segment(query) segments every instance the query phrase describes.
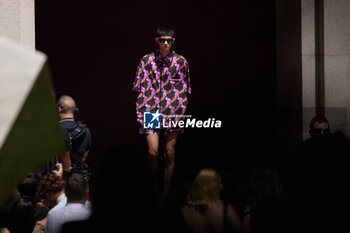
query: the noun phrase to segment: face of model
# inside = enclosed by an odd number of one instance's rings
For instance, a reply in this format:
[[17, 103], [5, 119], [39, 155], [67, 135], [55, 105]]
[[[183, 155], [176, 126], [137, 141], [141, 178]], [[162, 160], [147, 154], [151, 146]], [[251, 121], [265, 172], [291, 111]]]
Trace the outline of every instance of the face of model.
[[176, 39], [171, 36], [162, 36], [155, 39], [157, 44], [158, 44], [160, 53], [164, 56], [166, 56], [171, 50], [171, 48], [175, 40]]

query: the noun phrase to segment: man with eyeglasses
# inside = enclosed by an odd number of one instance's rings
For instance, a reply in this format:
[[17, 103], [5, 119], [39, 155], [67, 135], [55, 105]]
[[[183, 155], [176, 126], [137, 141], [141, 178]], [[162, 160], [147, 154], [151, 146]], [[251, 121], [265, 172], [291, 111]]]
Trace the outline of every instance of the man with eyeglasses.
[[331, 134], [330, 133], [329, 121], [323, 116], [318, 115], [314, 117], [313, 118], [310, 123], [309, 128], [310, 126], [309, 132], [311, 137], [325, 135]]
[[[137, 68], [136, 75], [132, 90], [137, 92], [136, 108], [137, 120], [140, 124], [139, 133], [145, 135], [148, 148], [148, 154], [147, 161], [152, 177], [155, 192], [161, 201], [168, 192], [172, 178], [174, 169], [174, 163], [175, 147], [177, 139], [179, 133], [183, 132], [183, 128], [165, 127], [161, 126], [160, 129], [149, 129], [144, 127], [143, 112], [155, 112], [161, 116], [161, 118], [166, 119], [170, 117], [173, 122], [179, 121], [186, 111], [188, 103], [187, 97], [191, 92], [189, 69], [188, 63], [186, 59], [171, 49], [175, 41], [174, 30], [168, 27], [158, 27], [156, 34], [155, 41], [158, 47], [156, 51], [143, 56]], [[160, 140], [160, 136], [164, 136], [164, 168], [163, 187], [162, 191], [159, 190], [157, 173], [158, 169], [158, 157]]]

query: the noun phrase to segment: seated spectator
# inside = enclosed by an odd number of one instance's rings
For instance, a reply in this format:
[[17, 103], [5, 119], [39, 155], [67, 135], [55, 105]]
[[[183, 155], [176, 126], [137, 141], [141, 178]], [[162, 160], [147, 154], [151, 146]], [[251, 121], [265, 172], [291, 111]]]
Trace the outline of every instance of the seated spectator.
[[9, 219], [8, 224], [6, 227], [0, 229], [0, 233], [42, 233], [46, 232], [46, 224], [47, 218], [39, 220], [36, 219], [37, 211], [37, 207], [35, 202], [28, 197], [24, 196], [19, 198], [11, 205], [11, 209], [8, 214]]
[[279, 176], [277, 172], [274, 168], [267, 166], [263, 166], [254, 169], [251, 175], [251, 187], [252, 189], [255, 193], [257, 200], [261, 202], [266, 201], [272, 201], [280, 199], [282, 195], [282, 183]]
[[96, 180], [92, 183], [94, 192], [92, 192], [93, 212], [92, 216], [88, 220], [65, 223], [62, 228], [62, 233], [113, 232], [125, 231], [125, 229], [130, 232], [169, 232], [169, 226], [164, 225], [160, 226], [162, 224], [158, 210], [156, 199], [154, 195], [152, 186], [148, 181], [148, 171], [146, 165], [146, 159], [144, 156], [144, 148], [138, 147], [133, 144], [120, 144], [112, 146], [99, 156], [99, 161], [98, 168], [96, 172]]
[[194, 233], [215, 232], [240, 232], [244, 230], [244, 228], [239, 217], [234, 208], [231, 204], [223, 203], [220, 197], [220, 194], [222, 187], [220, 174], [216, 170], [209, 168], [205, 168], [198, 173], [195, 179], [190, 192], [187, 197], [187, 204], [181, 208], [181, 210], [184, 220]]
[[35, 225], [35, 219], [36, 205], [34, 201], [27, 197], [22, 197], [15, 202], [10, 215], [11, 221], [11, 225], [9, 229], [10, 233], [32, 233]]
[[39, 173], [31, 172], [20, 182], [20, 183], [18, 186], [18, 191], [20, 192], [21, 196], [26, 196], [34, 200], [36, 199], [35, 195], [36, 193], [37, 187], [39, 183], [42, 178], [40, 174]]
[[42, 220], [47, 217], [48, 210], [40, 205], [40, 203], [36, 197], [36, 191], [40, 182], [41, 178], [42, 178], [40, 174], [35, 172], [30, 172], [26, 177], [26, 178], [22, 180], [18, 186], [18, 192], [19, 190], [21, 197], [25, 196], [30, 198], [30, 199], [36, 203], [36, 220], [38, 221]]
[[250, 184], [252, 193], [247, 199], [247, 206], [245, 210], [243, 222], [247, 218], [251, 218], [251, 232], [277, 232], [281, 231], [281, 224], [283, 220], [282, 210], [284, 205], [283, 196], [283, 188], [282, 183], [278, 174], [276, 170], [268, 166], [264, 166], [258, 167], [254, 169], [251, 175], [251, 180]]
[[49, 212], [48, 217], [48, 233], [59, 233], [63, 224], [67, 222], [74, 221], [84, 220], [90, 217], [91, 210], [83, 206], [88, 198], [89, 189], [87, 180], [80, 174], [75, 173], [70, 176], [67, 181], [65, 190], [65, 194], [67, 198], [67, 204], [64, 206], [53, 210]]
[[16, 190], [15, 188], [7, 200], [0, 209], [0, 232], [3, 233], [7, 233], [10, 226], [11, 222], [10, 214], [12, 209], [14, 205], [14, 203], [21, 198], [21, 195], [17, 188]]
[[[312, 232], [325, 231], [339, 232], [344, 231], [344, 226], [348, 228], [349, 224], [348, 214], [349, 204], [348, 198], [350, 194], [347, 184], [348, 182], [348, 156], [350, 153], [350, 139], [342, 132], [337, 132], [331, 132], [329, 135], [320, 137], [312, 137], [304, 142], [298, 151], [299, 160], [295, 160], [299, 163], [296, 170], [300, 177], [299, 182], [310, 189], [308, 192], [309, 194], [307, 200], [304, 196], [305, 191], [301, 189], [303, 191], [292, 205], [299, 207], [294, 211], [298, 213], [299, 219], [303, 220], [303, 225], [307, 225]], [[305, 208], [312, 210], [312, 215], [309, 211], [305, 211]]]
[[35, 212], [35, 220], [36, 222], [34, 232], [46, 231], [47, 219], [48, 210], [39, 204], [41, 203], [37, 201], [36, 195], [36, 191], [40, 182], [42, 178], [40, 174], [35, 172], [30, 172], [24, 180], [19, 184], [18, 189], [22, 197], [29, 197], [35, 204], [36, 209]]
[[[1, 217], [5, 223], [4, 227], [1, 232], [7, 232], [11, 229], [11, 232], [17, 232], [20, 230], [28, 230], [29, 228], [27, 220], [31, 221], [32, 214], [30, 209], [32, 203], [34, 206], [34, 223], [35, 229], [31, 228], [31, 232], [39, 232], [46, 231], [47, 216], [48, 210], [39, 205], [36, 200], [35, 196], [36, 190], [41, 178], [39, 174], [34, 172], [30, 172], [19, 184], [16, 191], [14, 193], [16, 197], [11, 199], [3, 206], [2, 210]], [[16, 225], [23, 225], [23, 228], [21, 228]], [[19, 213], [22, 211], [24, 213]]]
[[323, 135], [328, 135], [330, 132], [330, 128], [329, 121], [323, 116], [318, 115], [313, 118], [312, 119], [309, 126], [309, 133], [311, 137]]

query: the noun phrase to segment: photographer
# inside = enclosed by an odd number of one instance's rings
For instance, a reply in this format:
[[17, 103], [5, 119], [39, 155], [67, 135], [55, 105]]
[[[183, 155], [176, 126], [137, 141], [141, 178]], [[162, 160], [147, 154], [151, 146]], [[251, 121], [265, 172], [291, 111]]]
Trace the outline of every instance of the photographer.
[[78, 108], [76, 107], [76, 103], [73, 98], [67, 95], [64, 95], [59, 98], [58, 102], [57, 102], [60, 120], [60, 124], [64, 135], [67, 148], [67, 152], [65, 154], [62, 158], [63, 170], [65, 174], [72, 172], [82, 173], [85, 178], [89, 178], [89, 170], [86, 161], [89, 151], [91, 143], [91, 135], [90, 131], [86, 125], [80, 121], [76, 121], [75, 118], [78, 112]]

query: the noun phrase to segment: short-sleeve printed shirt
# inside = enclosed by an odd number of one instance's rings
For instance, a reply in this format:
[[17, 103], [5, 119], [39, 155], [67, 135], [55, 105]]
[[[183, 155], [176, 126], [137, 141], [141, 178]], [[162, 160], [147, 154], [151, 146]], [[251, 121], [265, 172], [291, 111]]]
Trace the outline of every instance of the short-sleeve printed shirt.
[[189, 70], [189, 66], [186, 59], [182, 56], [173, 51], [169, 53], [166, 57], [162, 57], [158, 51], [143, 56], [137, 68], [136, 75], [132, 90], [133, 90], [139, 93], [136, 101], [136, 107], [137, 121], [143, 125], [143, 112], [148, 111], [155, 111], [159, 110], [163, 117], [172, 116], [173, 119], [178, 120], [178, 116], [184, 115], [188, 102], [187, 97], [191, 92], [191, 88]]

